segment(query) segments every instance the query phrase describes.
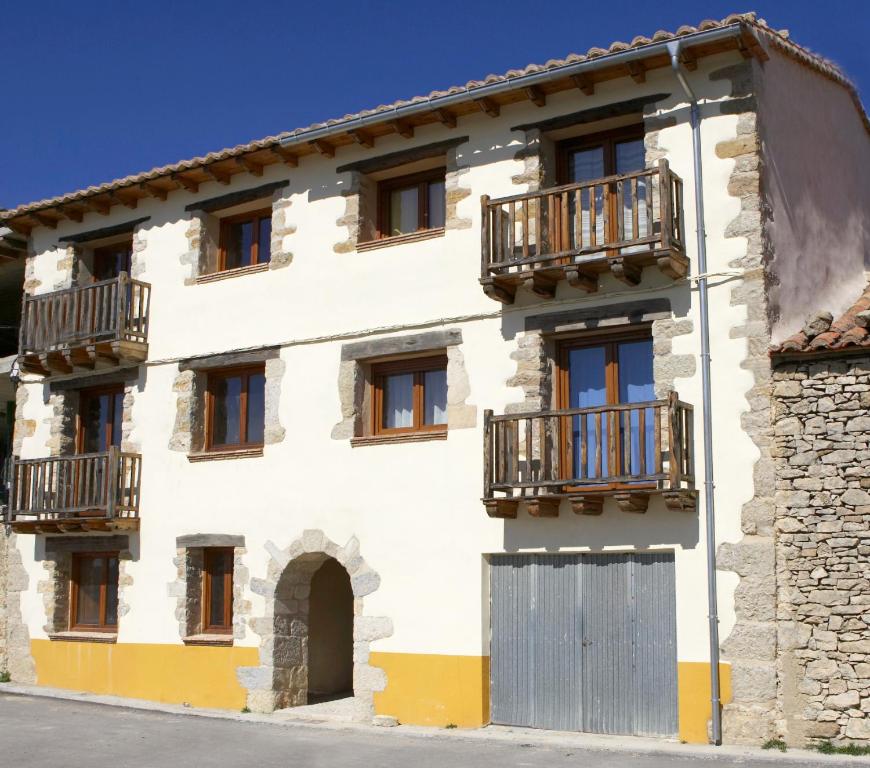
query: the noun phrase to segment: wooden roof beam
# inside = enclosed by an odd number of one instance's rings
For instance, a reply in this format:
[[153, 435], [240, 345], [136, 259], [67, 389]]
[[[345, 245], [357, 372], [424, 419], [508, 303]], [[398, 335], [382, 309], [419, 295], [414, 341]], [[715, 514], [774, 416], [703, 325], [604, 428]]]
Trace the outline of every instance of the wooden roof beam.
[[236, 163], [245, 169], [253, 175], [259, 177], [263, 176], [263, 165], [243, 156], [238, 156], [236, 159]]
[[687, 70], [691, 71], [695, 71], [698, 65], [698, 61], [697, 57], [692, 49], [687, 47], [680, 50], [680, 61]]
[[443, 108], [438, 108], [433, 110], [433, 112], [436, 116], [439, 122], [446, 127], [451, 128], [455, 128], [457, 124], [457, 118], [455, 114]]
[[588, 75], [578, 75], [576, 74], [571, 76], [572, 81], [577, 88], [586, 95], [589, 96], [593, 95], [595, 91], [595, 87], [594, 83]]
[[142, 182], [138, 185], [140, 189], [149, 195], [157, 198], [162, 201], [166, 201], [170, 190], [146, 182]]
[[179, 184], [189, 192], [196, 193], [199, 189], [199, 182], [193, 180], [181, 173], [177, 172], [171, 174], [171, 179]]
[[414, 137], [414, 126], [402, 120], [393, 120], [390, 124], [394, 131], [403, 137], [409, 139]]
[[746, 59], [754, 57], [761, 63], [767, 61], [769, 57], [757, 38], [752, 33], [745, 29], [741, 29], [741, 36], [737, 38], [737, 46], [742, 56]]
[[498, 117], [500, 113], [500, 107], [498, 103], [487, 97], [483, 97], [474, 100], [482, 112], [493, 118]]
[[138, 204], [138, 197], [133, 198], [126, 195], [122, 195], [117, 191], [110, 191], [108, 194], [111, 199], [121, 204], [130, 209], [136, 209]]
[[66, 206], [59, 210], [69, 219], [77, 223], [82, 223], [85, 211], [84, 209]]
[[45, 215], [41, 213], [34, 213], [29, 214], [34, 219], [41, 225], [46, 226], [52, 229], [56, 229], [59, 220]]
[[315, 139], [309, 143], [323, 156], [327, 158], [333, 158], [335, 155], [335, 146], [323, 140]]
[[356, 129], [352, 129], [347, 132], [355, 142], [360, 145], [367, 148], [374, 148], [374, 139], [369, 133]]
[[530, 86], [525, 88], [525, 92], [530, 101], [538, 107], [544, 107], [546, 104], [546, 95], [540, 87], [536, 86]]
[[204, 165], [200, 169], [214, 180], [223, 185], [229, 185], [231, 181], [231, 175], [225, 172], [220, 171], [211, 165]]
[[282, 162], [290, 167], [298, 167], [298, 156], [291, 151], [280, 145], [275, 145], [270, 148], [270, 152], [280, 158]]
[[93, 198], [87, 198], [80, 201], [80, 204], [87, 208], [89, 210], [100, 213], [101, 215], [108, 216], [110, 212], [111, 207], [110, 203], [100, 201]]
[[630, 75], [634, 82], [639, 84], [646, 82], [646, 69], [642, 62], [636, 61], [627, 63], [627, 68]]
[[29, 236], [32, 231], [33, 226], [22, 221], [13, 219], [2, 222], [2, 226], [5, 226], [14, 231], [25, 236]]

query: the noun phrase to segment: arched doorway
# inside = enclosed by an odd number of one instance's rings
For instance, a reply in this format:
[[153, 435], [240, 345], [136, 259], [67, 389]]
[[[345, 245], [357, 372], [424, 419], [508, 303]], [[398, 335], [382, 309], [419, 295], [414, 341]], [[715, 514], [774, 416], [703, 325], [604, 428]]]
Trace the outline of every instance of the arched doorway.
[[333, 558], [328, 558], [313, 575], [309, 600], [308, 658], [308, 704], [353, 696], [353, 595], [349, 576], [346, 570]]

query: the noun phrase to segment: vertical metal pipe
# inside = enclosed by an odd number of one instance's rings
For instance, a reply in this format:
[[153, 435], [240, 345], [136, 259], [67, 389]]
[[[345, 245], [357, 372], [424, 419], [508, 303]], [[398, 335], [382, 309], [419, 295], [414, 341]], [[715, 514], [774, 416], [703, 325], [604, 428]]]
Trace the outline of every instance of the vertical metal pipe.
[[719, 746], [722, 742], [721, 705], [719, 671], [719, 643], [716, 568], [716, 551], [712, 429], [711, 366], [710, 353], [706, 242], [699, 107], [696, 98], [683, 73], [679, 61], [680, 40], [674, 40], [667, 44], [673, 70], [690, 103], [690, 111], [693, 147], [698, 266], [699, 307], [701, 327], [702, 418], [703, 422], [705, 510], [706, 524], [706, 559], [707, 567], [712, 723], [712, 742]]

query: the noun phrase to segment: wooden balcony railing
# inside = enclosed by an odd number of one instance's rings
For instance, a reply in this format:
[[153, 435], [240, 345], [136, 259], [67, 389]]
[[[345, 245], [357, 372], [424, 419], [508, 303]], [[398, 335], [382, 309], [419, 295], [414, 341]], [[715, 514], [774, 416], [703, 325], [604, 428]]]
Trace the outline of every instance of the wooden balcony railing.
[[655, 264], [672, 279], [685, 277], [688, 265], [684, 248], [683, 191], [681, 179], [669, 169], [667, 161], [662, 159], [654, 168], [492, 200], [486, 194], [482, 198], [482, 249], [481, 282], [487, 295], [505, 303], [512, 303], [517, 286], [524, 285], [545, 298], [554, 296], [556, 283], [563, 278], [573, 285], [589, 292], [597, 290], [599, 275], [607, 270], [629, 285], [638, 285], [643, 266]]
[[486, 410], [484, 417], [484, 502], [490, 515], [500, 517], [515, 517], [519, 502], [525, 501], [533, 516], [556, 516], [562, 498], [570, 498], [575, 513], [600, 514], [605, 497], [613, 497], [621, 508], [627, 511], [645, 511], [650, 494], [662, 494], [668, 507], [692, 511], [695, 505], [693, 431], [693, 407], [671, 393], [667, 399], [647, 402], [496, 416]]
[[43, 374], [66, 373], [116, 365], [122, 362], [140, 362], [146, 359], [151, 286], [131, 278], [123, 271], [117, 278], [35, 296], [24, 296], [19, 343], [20, 366], [25, 370]]
[[8, 510], [8, 521], [16, 531], [25, 532], [138, 528], [138, 521], [141, 475], [141, 457], [137, 454], [123, 452], [113, 446], [107, 452], [24, 460], [15, 459], [12, 464], [12, 478]]

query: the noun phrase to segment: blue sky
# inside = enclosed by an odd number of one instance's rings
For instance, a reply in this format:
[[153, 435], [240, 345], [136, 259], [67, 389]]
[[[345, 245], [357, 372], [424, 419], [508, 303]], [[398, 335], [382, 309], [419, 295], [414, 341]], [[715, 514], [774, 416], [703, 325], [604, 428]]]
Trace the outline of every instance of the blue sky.
[[[866, 104], [870, 90], [870, 54], [866, 39], [870, 24], [870, 0], [760, 0], [751, 6], [696, 0], [576, 2], [441, 0], [434, 2], [367, 0], [318, 2], [143, 0], [43, 0], [3, 0], [0, 58], [4, 97], [0, 133], [0, 207], [10, 207], [362, 109], [515, 68], [664, 29], [752, 9], [777, 28], [788, 28], [796, 41], [837, 62], [857, 84]], [[530, 18], [530, 9], [538, 9], [539, 21]]]

